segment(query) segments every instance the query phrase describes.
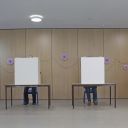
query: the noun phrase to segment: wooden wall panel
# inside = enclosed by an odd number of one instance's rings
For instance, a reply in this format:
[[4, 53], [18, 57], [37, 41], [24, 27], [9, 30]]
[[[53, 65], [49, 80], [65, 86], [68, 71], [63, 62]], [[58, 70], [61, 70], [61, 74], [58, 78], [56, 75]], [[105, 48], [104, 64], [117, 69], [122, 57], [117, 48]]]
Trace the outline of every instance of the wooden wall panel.
[[[4, 97], [4, 84], [7, 84], [14, 83], [14, 65], [8, 65], [7, 63], [7, 59], [10, 58], [21, 57], [25, 56], [25, 31], [23, 30], [0, 30], [0, 81], [1, 87], [0, 85], [1, 95], [1, 99], [5, 98]], [[21, 90], [23, 89], [15, 89], [14, 93], [13, 98], [16, 98], [14, 99], [21, 97], [23, 91]]]
[[[52, 89], [52, 84], [51, 67], [51, 30], [49, 29], [45, 30], [47, 29], [28, 29], [26, 32], [26, 57], [30, 57], [31, 56], [35, 57], [39, 57], [40, 62], [41, 74], [41, 83], [47, 83], [51, 84], [51, 91]], [[47, 92], [46, 88], [39, 88], [40, 90], [39, 94], [39, 98], [44, 99], [48, 98], [47, 97]]]
[[[127, 58], [128, 50], [128, 29], [105, 29], [104, 32], [104, 50], [105, 56], [109, 57], [110, 59], [110, 65], [109, 63], [106, 69], [107, 81], [109, 82], [113, 82], [117, 83], [117, 97], [120, 98], [128, 98], [128, 78], [127, 80], [128, 73], [128, 69], [124, 70], [123, 67], [124, 64], [128, 64], [128, 56]], [[106, 96], [108, 93], [108, 91], [106, 91]]]
[[[80, 68], [80, 57], [86, 56], [89, 57], [89, 56], [92, 57], [90, 56], [94, 57], [103, 56], [103, 29], [79, 29], [78, 32], [78, 48], [79, 64], [79, 70]], [[104, 89], [102, 88], [98, 88], [98, 97], [104, 97]], [[80, 89], [79, 92], [79, 96], [82, 97], [83, 95], [83, 90]], [[80, 79], [80, 69], [79, 71], [79, 81]]]
[[[128, 29], [26, 29], [21, 30], [0, 30], [0, 91], [0, 98], [3, 99], [4, 97], [4, 84], [10, 83], [14, 83], [14, 65], [7, 65], [7, 59], [11, 57], [13, 58], [18, 57], [25, 57], [36, 56], [40, 58], [41, 66], [41, 73], [42, 83], [50, 83], [52, 87], [52, 95], [51, 93], [53, 99], [71, 99], [71, 84], [74, 83], [80, 82], [80, 57], [85, 56], [105, 56], [110, 59], [110, 63], [105, 65], [105, 70], [106, 82], [117, 82], [117, 98], [128, 98], [128, 92], [127, 94], [128, 86], [128, 82], [127, 78], [128, 74], [128, 69], [124, 70], [123, 67], [124, 64], [128, 64], [128, 56], [127, 58], [128, 50]], [[13, 96], [14, 99], [23, 99], [23, 89], [15, 89]], [[99, 97], [108, 97], [108, 93], [109, 93], [107, 88], [103, 89], [99, 89], [98, 92]], [[79, 89], [75, 89], [75, 95], [78, 99], [83, 97], [83, 90]], [[47, 90], [42, 89], [40, 92], [40, 99], [47, 99]], [[68, 58], [65, 62], [62, 58], [62, 54], [67, 54]]]
[[[52, 32], [52, 65], [53, 83], [53, 98], [56, 99], [71, 99], [71, 87], [72, 83], [74, 83], [78, 82], [78, 68], [77, 51], [77, 30], [75, 29], [54, 29]], [[62, 56], [65, 54], [67, 54], [68, 59], [63, 61]]]

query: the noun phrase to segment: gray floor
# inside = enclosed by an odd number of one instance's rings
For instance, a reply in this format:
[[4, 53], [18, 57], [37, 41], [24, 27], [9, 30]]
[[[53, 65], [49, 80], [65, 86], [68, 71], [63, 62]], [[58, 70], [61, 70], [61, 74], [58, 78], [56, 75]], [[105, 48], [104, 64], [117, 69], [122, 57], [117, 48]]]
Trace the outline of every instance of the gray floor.
[[0, 101], [0, 128], [128, 128], [128, 100], [118, 100], [117, 103], [117, 108], [115, 109], [113, 105], [109, 107], [109, 103], [108, 100], [99, 101], [99, 102], [98, 106], [90, 105], [92, 106], [83, 105], [82, 101], [75, 101], [75, 109], [72, 109], [71, 101], [70, 100], [64, 101], [66, 100], [55, 100], [57, 101], [52, 101], [52, 105], [50, 109], [47, 108], [47, 101], [40, 101], [39, 105], [34, 105], [36, 106], [30, 105], [32, 104], [26, 106], [22, 105], [22, 101], [15, 101], [12, 108], [9, 106], [8, 110], [5, 110], [4, 101]]

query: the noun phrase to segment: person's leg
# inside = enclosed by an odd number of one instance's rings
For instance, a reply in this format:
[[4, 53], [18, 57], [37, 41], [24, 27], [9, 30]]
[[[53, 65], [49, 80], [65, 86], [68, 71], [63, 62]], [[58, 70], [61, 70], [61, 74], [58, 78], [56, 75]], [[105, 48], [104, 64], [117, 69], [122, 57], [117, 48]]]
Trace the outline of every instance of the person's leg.
[[97, 99], [97, 87], [92, 87], [93, 97], [93, 102], [96, 106], [98, 104]]
[[32, 87], [32, 92], [33, 104], [36, 104], [36, 87]]
[[29, 103], [28, 92], [29, 87], [25, 87], [24, 90], [24, 105], [27, 105]]
[[85, 88], [86, 90], [87, 97], [88, 101], [88, 105], [91, 105], [91, 98], [90, 91], [90, 87], [87, 87]]

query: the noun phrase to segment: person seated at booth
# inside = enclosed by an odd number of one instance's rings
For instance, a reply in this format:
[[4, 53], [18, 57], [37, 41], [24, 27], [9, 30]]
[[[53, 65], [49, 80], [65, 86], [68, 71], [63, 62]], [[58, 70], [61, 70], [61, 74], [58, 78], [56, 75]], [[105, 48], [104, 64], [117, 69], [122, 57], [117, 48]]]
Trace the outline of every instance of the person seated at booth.
[[30, 104], [29, 103], [29, 99], [28, 94], [32, 94], [32, 99], [33, 103], [31, 104], [35, 105], [36, 103], [36, 89], [38, 88], [34, 87], [25, 87], [24, 90], [24, 105]]
[[97, 97], [97, 87], [95, 86], [93, 87], [85, 87], [85, 92], [87, 96], [88, 104], [89, 105], [91, 105], [91, 92], [93, 95], [93, 101], [94, 105], [97, 105], [98, 104]]

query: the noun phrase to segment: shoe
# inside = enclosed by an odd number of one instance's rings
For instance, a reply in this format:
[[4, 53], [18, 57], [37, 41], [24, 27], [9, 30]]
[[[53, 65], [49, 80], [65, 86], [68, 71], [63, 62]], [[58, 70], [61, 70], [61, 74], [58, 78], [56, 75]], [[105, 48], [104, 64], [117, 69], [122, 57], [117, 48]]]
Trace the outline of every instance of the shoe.
[[98, 105], [98, 102], [96, 101], [92, 102], [95, 104], [93, 105]]
[[92, 105], [91, 104], [91, 101], [88, 101], [88, 106]]
[[29, 103], [25, 102], [24, 101], [24, 105], [27, 105]]
[[32, 103], [32, 105], [36, 105], [36, 103]]

